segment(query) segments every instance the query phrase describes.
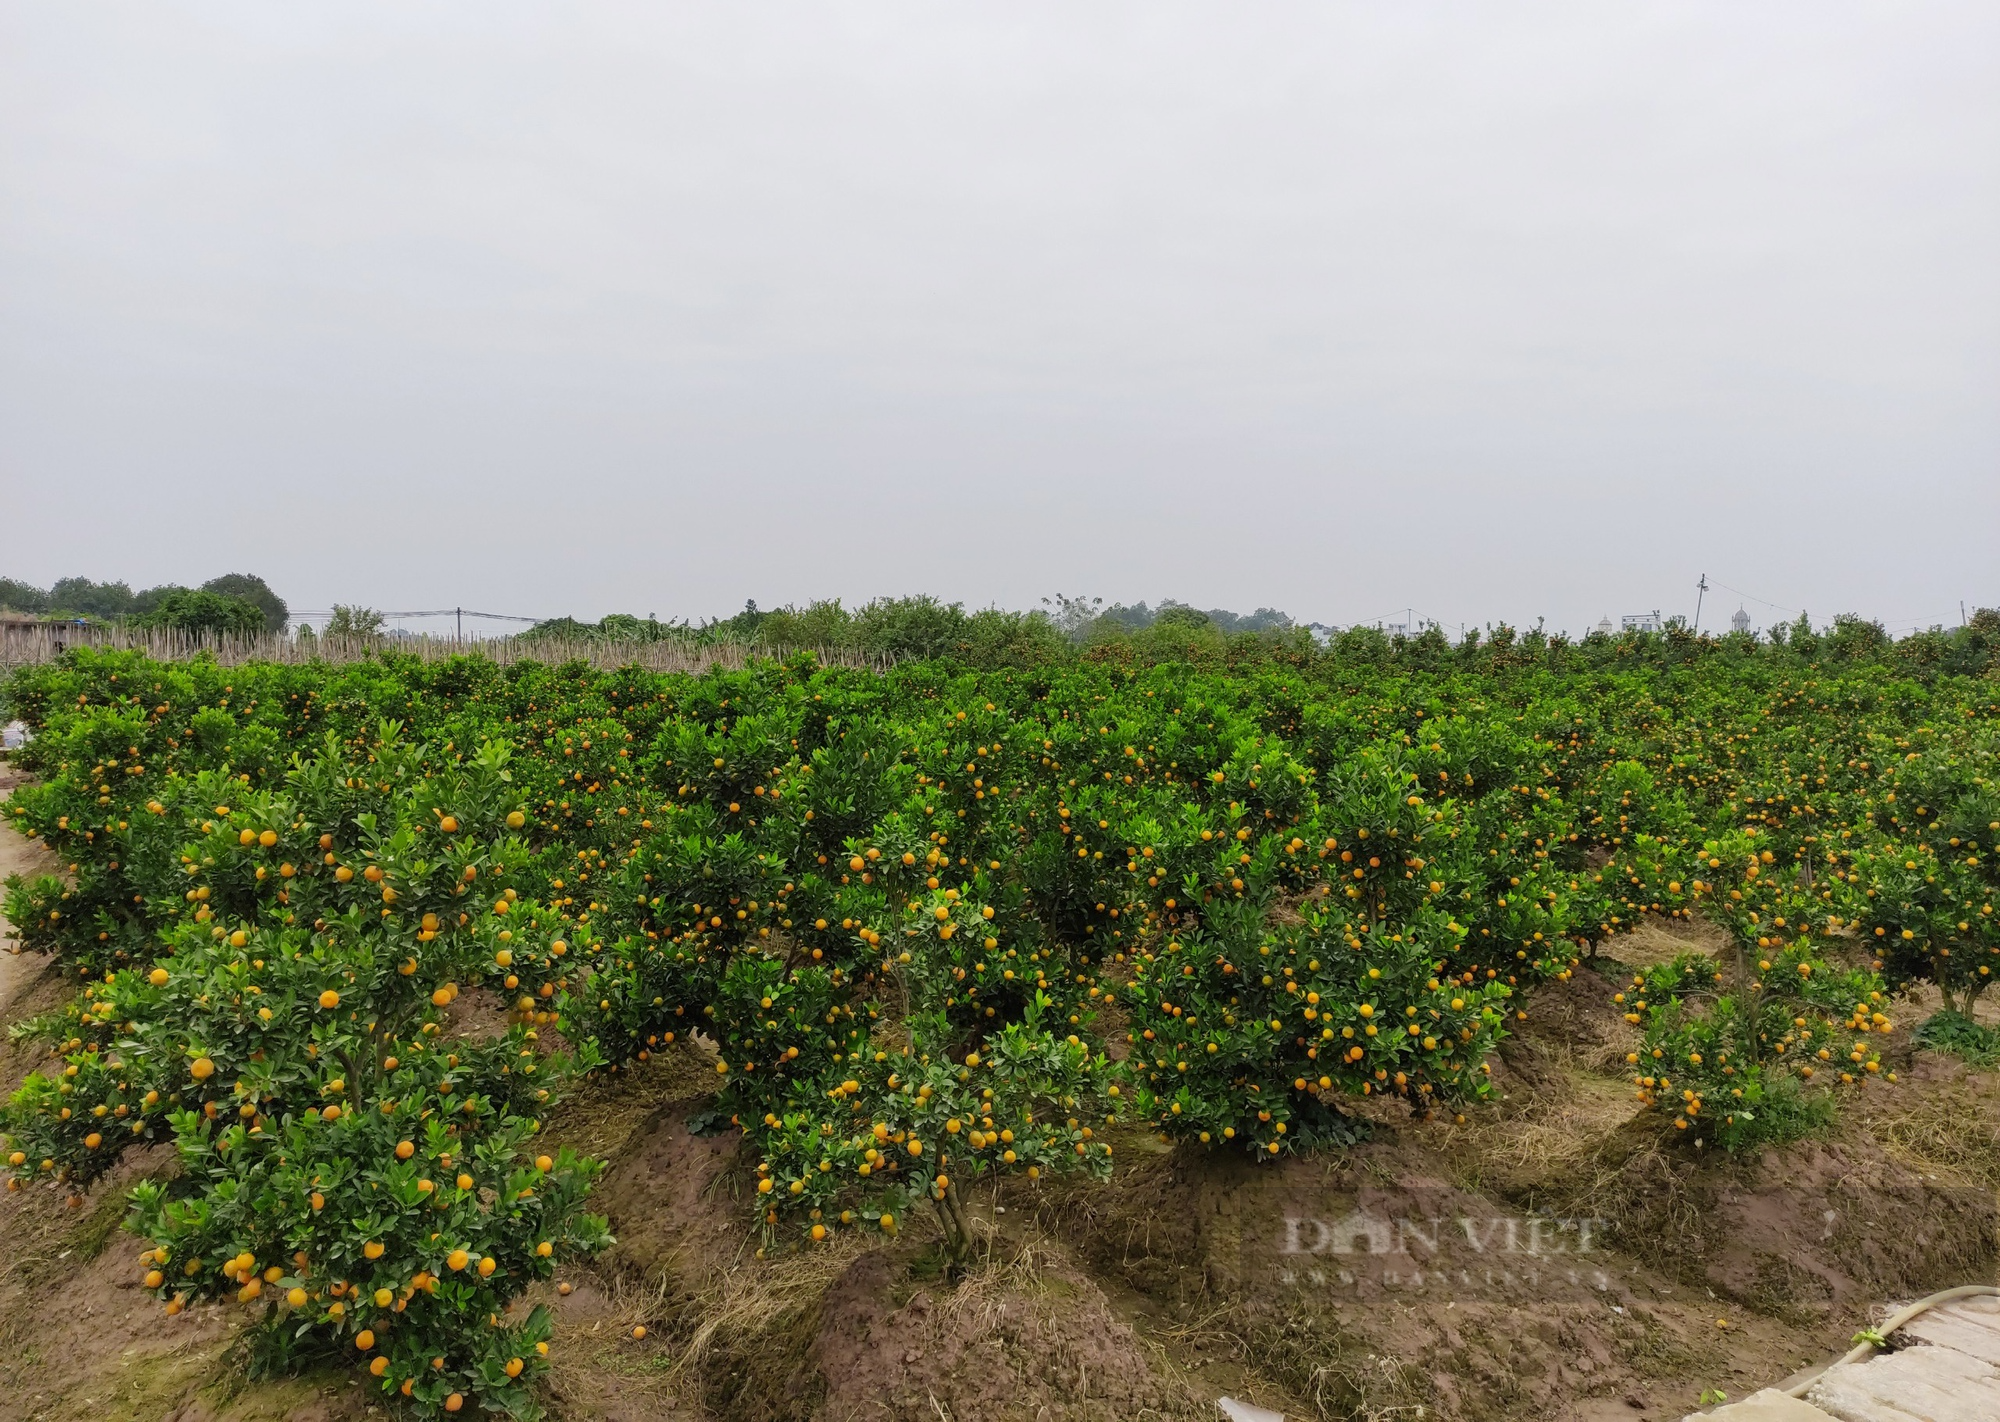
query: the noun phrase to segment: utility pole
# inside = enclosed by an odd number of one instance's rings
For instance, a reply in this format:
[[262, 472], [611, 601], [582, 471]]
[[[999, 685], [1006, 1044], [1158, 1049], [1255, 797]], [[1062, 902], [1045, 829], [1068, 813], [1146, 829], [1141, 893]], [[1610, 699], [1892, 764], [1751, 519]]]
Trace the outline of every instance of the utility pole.
[[455, 608], [456, 626], [456, 641], [462, 644], [463, 638], [462, 621], [463, 611], [462, 607]]
[[1692, 631], [1698, 635], [1702, 603], [1707, 587], [1705, 571], [1698, 584], [1698, 597], [1697, 610]]

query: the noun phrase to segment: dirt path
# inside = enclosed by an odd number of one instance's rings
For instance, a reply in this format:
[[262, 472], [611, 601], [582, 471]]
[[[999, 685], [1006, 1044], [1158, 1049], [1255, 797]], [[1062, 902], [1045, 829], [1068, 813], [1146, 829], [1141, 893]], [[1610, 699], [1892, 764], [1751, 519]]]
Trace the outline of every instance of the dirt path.
[[[9, 829], [0, 830], [0, 883], [13, 874], [36, 874], [52, 872], [58, 867], [56, 859], [41, 845]], [[0, 1016], [10, 1015], [17, 1000], [39, 977], [45, 965], [42, 959], [0, 949]], [[14, 789], [26, 777], [10, 762], [0, 761], [0, 806], [4, 806]], [[5, 943], [11, 932], [11, 926], [0, 912], [0, 943]]]

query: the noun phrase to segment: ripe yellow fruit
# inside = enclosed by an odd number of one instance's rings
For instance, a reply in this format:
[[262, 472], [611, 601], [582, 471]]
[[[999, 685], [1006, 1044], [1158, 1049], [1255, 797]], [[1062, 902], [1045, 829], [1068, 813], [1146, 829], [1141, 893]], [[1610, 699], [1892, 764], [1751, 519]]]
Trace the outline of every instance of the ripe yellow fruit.
[[364, 1244], [364, 1256], [370, 1260], [380, 1259], [385, 1251], [385, 1245], [378, 1241], [369, 1241]]
[[306, 1290], [302, 1287], [294, 1287], [286, 1294], [286, 1301], [294, 1309], [302, 1307], [307, 1303], [308, 1297]]
[[634, 1340], [644, 1340], [647, 1330], [641, 1325], [635, 1326], [632, 1330], [631, 1335]]
[[455, 817], [448, 815], [442, 818], [440, 822], [440, 829], [447, 833], [456, 833], [459, 827], [458, 822]]
[[339, 1120], [342, 1114], [341, 1108], [337, 1105], [329, 1105], [320, 1113], [326, 1121], [331, 1122]]
[[508, 828], [519, 829], [525, 824], [525, 815], [519, 811], [513, 811], [507, 817]]
[[466, 1173], [461, 1172], [456, 1178], [455, 1184], [459, 1190], [470, 1190], [474, 1183], [473, 1177]]
[[370, 1374], [377, 1377], [384, 1376], [390, 1363], [386, 1355], [385, 1355], [376, 1357], [371, 1363], [369, 1367]]
[[490, 1255], [481, 1259], [476, 1269], [481, 1277], [489, 1277], [494, 1273], [497, 1266], [495, 1261]]
[[536, 1245], [536, 1256], [543, 1258], [549, 1258], [552, 1254], [552, 1243], [549, 1241], [542, 1241]]
[[373, 1348], [375, 1341], [375, 1336], [371, 1330], [363, 1329], [355, 1337], [355, 1344], [358, 1350], [365, 1352]]
[[464, 1400], [462, 1394], [454, 1392], [447, 1396], [444, 1405], [447, 1412], [456, 1412], [462, 1409]]
[[327, 989], [320, 994], [318, 999], [319, 1005], [322, 1009], [331, 1010], [337, 1008], [341, 1002], [340, 994], [332, 989]]
[[196, 1058], [191, 1064], [190, 1070], [193, 1077], [198, 1081], [207, 1079], [213, 1074], [216, 1068], [213, 1060], [206, 1056]]
[[553, 1164], [552, 1158], [545, 1154], [537, 1157], [535, 1163], [538, 1170], [545, 1173], [551, 1169]]
[[469, 1254], [463, 1249], [455, 1249], [448, 1255], [447, 1264], [448, 1268], [457, 1271], [463, 1270], [469, 1262]]
[[411, 1140], [403, 1140], [398, 1143], [395, 1149], [397, 1159], [407, 1161], [413, 1156], [415, 1147]]
[[143, 1279], [143, 1286], [149, 1289], [156, 1289], [164, 1283], [164, 1274], [158, 1269], [148, 1270]]
[[384, 1287], [378, 1289], [373, 1296], [376, 1307], [385, 1309], [389, 1308], [394, 1300], [393, 1290]]
[[149, 983], [155, 987], [164, 987], [168, 982], [170, 976], [165, 968], [155, 967], [148, 976]]

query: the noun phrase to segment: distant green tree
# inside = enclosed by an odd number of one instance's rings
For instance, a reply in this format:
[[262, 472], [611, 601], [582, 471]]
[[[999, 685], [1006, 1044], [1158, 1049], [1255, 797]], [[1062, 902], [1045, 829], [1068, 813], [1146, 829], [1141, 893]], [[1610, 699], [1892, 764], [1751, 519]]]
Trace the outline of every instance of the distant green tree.
[[1156, 615], [1146, 602], [1142, 601], [1135, 605], [1115, 604], [1102, 610], [1098, 615], [1091, 634], [1094, 638], [1101, 632], [1108, 632], [1113, 628], [1121, 628], [1127, 631], [1137, 631], [1151, 625]]
[[1131, 634], [1133, 652], [1144, 662], [1184, 662], [1197, 665], [1213, 664], [1224, 655], [1227, 643], [1224, 634], [1204, 612], [1183, 604], [1163, 603], [1150, 625]]
[[925, 658], [952, 655], [962, 640], [967, 620], [961, 603], [946, 604], [928, 595], [875, 599], [854, 615], [856, 642], [865, 651], [902, 659]]
[[1807, 613], [1802, 611], [1787, 633], [1786, 643], [1794, 653], [1804, 660], [1815, 660], [1820, 650], [1821, 638], [1813, 629]]
[[729, 618], [704, 623], [697, 631], [699, 640], [712, 643], [741, 643], [756, 640], [759, 629], [767, 615], [759, 610], [754, 600], [746, 600], [743, 610]]
[[48, 610], [49, 605], [47, 592], [28, 583], [10, 578], [0, 578], [0, 607], [16, 612], [37, 613]]
[[87, 578], [73, 577], [59, 580], [50, 591], [48, 600], [49, 610], [106, 618], [122, 617], [131, 613], [133, 596], [130, 586], [122, 581], [99, 584]]
[[1059, 595], [1042, 598], [1044, 605], [1050, 609], [1049, 616], [1055, 628], [1071, 643], [1080, 644], [1087, 639], [1090, 628], [1103, 613], [1103, 598]]
[[325, 629], [325, 636], [356, 637], [372, 637], [381, 635], [384, 617], [380, 611], [361, 607], [336, 604]]
[[688, 640], [695, 636], [694, 630], [683, 623], [659, 621], [655, 616], [642, 619], [630, 614], [612, 613], [594, 624], [565, 616], [536, 623], [519, 636], [524, 640], [553, 639], [623, 643], [641, 643], [665, 640]]
[[757, 639], [763, 645], [777, 647], [843, 648], [852, 644], [854, 637], [854, 620], [838, 599], [814, 601], [802, 609], [790, 605], [765, 614], [758, 628]]
[[1833, 626], [1825, 640], [1825, 650], [1830, 656], [1843, 660], [1873, 659], [1891, 643], [1885, 627], [1879, 622], [1865, 619], [1853, 614], [1842, 614], [1835, 617]]
[[[1331, 647], [1340, 660], [1347, 663], [1365, 665], [1377, 665], [1387, 661], [1391, 651], [1388, 637], [1379, 629], [1363, 625], [1356, 625], [1345, 630], [1333, 639]], [[1433, 641], [1425, 644], [1425, 650], [1434, 660], [1445, 654], [1435, 644], [1444, 641], [1441, 631]]]
[[1217, 623], [1209, 614], [1182, 603], [1171, 601], [1163, 601], [1150, 624], [1154, 627], [1165, 628], [1180, 628], [1192, 630], [1216, 627]]
[[132, 620], [137, 626], [211, 635], [253, 636], [263, 631], [265, 623], [263, 611], [253, 602], [208, 591], [183, 589], [168, 593], [152, 611]]
[[1223, 609], [1210, 609], [1205, 613], [1209, 620], [1222, 630], [1229, 633], [1278, 631], [1291, 628], [1295, 623], [1287, 614], [1272, 608], [1260, 607], [1250, 615], [1237, 614]]
[[[550, 639], [583, 640], [594, 638], [598, 630], [595, 624], [586, 623], [566, 616], [538, 622], [520, 635], [523, 639]], [[328, 624], [328, 632], [332, 631], [332, 623]]]
[[230, 573], [204, 582], [202, 590], [250, 601], [261, 609], [265, 630], [275, 633], [282, 631], [290, 618], [287, 603], [273, 591], [261, 577], [238, 573]]
[[177, 584], [164, 584], [139, 591], [133, 595], [130, 611], [132, 615], [141, 616], [151, 613], [169, 596], [175, 593], [191, 591], [184, 586]]
[[1045, 666], [1061, 662], [1075, 655], [1070, 641], [1046, 613], [1039, 611], [1023, 613], [986, 608], [966, 618], [955, 655], [968, 664], [981, 669]]

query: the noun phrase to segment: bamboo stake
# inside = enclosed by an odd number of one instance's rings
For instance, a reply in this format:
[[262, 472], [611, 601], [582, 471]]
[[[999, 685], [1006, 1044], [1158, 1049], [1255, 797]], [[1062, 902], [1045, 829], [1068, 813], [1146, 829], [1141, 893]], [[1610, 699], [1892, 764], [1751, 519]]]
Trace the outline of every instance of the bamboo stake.
[[78, 648], [139, 651], [159, 661], [186, 661], [205, 654], [226, 667], [250, 662], [348, 664], [387, 655], [413, 656], [429, 664], [459, 656], [478, 657], [503, 667], [526, 662], [555, 665], [578, 660], [604, 671], [634, 666], [657, 672], [699, 674], [715, 669], [742, 670], [754, 660], [781, 660], [808, 651], [824, 666], [887, 672], [895, 659], [846, 648], [770, 646], [741, 643], [700, 644], [691, 641], [615, 642], [568, 638], [388, 637], [335, 637], [289, 638], [280, 634], [222, 635], [159, 628], [133, 629], [121, 625], [0, 624], [0, 673], [18, 666], [46, 663]]

